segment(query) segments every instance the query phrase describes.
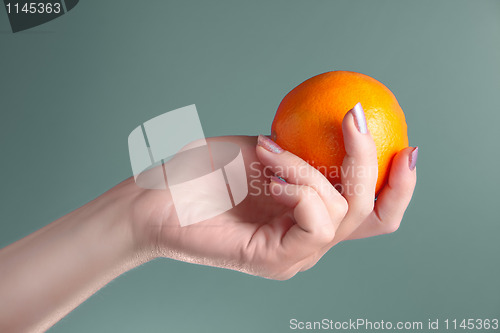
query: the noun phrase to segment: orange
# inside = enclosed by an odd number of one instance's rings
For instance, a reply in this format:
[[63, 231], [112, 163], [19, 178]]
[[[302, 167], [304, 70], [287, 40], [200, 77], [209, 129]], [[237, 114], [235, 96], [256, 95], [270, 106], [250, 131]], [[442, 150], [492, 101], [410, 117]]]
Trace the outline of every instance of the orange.
[[364, 74], [346, 71], [333, 71], [314, 76], [297, 86], [284, 97], [279, 106], [272, 125], [272, 139], [283, 148], [297, 155], [322, 172], [334, 185], [340, 183], [341, 174], [340, 170], [345, 154], [341, 124], [345, 115], [356, 103], [360, 102], [365, 112], [368, 128], [376, 144], [378, 161], [378, 178], [376, 186], [377, 194], [387, 180], [389, 171], [392, 160], [396, 153], [408, 146], [407, 127], [404, 114], [398, 102], [392, 92], [380, 82]]

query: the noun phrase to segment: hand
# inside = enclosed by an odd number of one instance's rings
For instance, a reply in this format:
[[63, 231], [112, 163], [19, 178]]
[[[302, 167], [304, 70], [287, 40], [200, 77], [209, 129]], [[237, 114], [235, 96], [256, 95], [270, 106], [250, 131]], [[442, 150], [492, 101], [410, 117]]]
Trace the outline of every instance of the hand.
[[[208, 139], [208, 144], [213, 148], [215, 141], [228, 141], [239, 146], [243, 155], [249, 184], [249, 194], [239, 205], [213, 218], [184, 227], [180, 227], [170, 192], [166, 190], [148, 190], [138, 187], [131, 177], [101, 196], [33, 233], [0, 250], [0, 282], [0, 332], [44, 331], [112, 279], [154, 257], [163, 256], [194, 263], [223, 267], [274, 279], [287, 279], [312, 266], [333, 246], [342, 240], [367, 237], [395, 231], [398, 227], [412, 195], [416, 180], [415, 166], [417, 154], [416, 148], [406, 148], [397, 154], [392, 164], [388, 183], [375, 201], [375, 187], [377, 172], [347, 172], [341, 180], [341, 192], [337, 191], [321, 173], [296, 156], [280, 148], [265, 136], [253, 137], [234, 136]], [[375, 145], [369, 133], [360, 133], [354, 123], [354, 114], [351, 110], [344, 118], [343, 130], [346, 153], [342, 169], [376, 170], [377, 162]], [[191, 191], [183, 198], [194, 210], [199, 209]], [[173, 175], [187, 176], [184, 170]], [[177, 166], [184, 168], [183, 159]]]
[[[393, 232], [398, 228], [412, 195], [416, 181], [416, 170], [410, 168], [410, 158], [416, 159], [414, 148], [409, 147], [398, 153], [393, 162], [388, 183], [375, 201], [375, 186], [378, 172], [350, 173], [342, 179], [342, 188], [347, 189], [341, 193], [318, 171], [298, 157], [282, 149], [266, 137], [231, 136], [212, 138], [207, 142], [223, 141], [235, 143], [241, 148], [245, 163], [248, 180], [253, 180], [247, 198], [234, 208], [211, 219], [180, 228], [168, 190], [144, 190], [135, 186], [132, 179], [127, 180], [128, 185], [138, 188], [132, 206], [132, 223], [138, 246], [150, 257], [162, 256], [193, 263], [228, 268], [273, 279], [287, 279], [311, 267], [333, 246], [342, 240], [368, 237]], [[350, 110], [343, 120], [343, 130], [346, 155], [342, 168], [362, 168], [377, 171], [376, 147], [370, 133], [363, 134], [356, 128], [354, 116]], [[273, 173], [287, 181], [272, 176]], [[355, 193], [348, 188], [356, 188]]]

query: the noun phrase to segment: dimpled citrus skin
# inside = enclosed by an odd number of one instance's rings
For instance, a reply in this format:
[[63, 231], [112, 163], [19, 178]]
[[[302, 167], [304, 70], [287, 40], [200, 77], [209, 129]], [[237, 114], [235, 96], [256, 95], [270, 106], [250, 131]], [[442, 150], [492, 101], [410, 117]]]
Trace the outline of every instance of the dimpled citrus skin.
[[286, 95], [279, 106], [273, 122], [271, 136], [274, 141], [283, 148], [297, 155], [321, 171], [334, 184], [338, 184], [340, 180], [340, 170], [345, 154], [342, 131], [342, 121], [345, 115], [356, 103], [360, 102], [365, 112], [368, 129], [374, 140], [377, 148], [378, 168], [379, 173], [376, 188], [377, 194], [387, 181], [389, 171], [392, 160], [396, 153], [408, 146], [407, 127], [404, 114], [398, 102], [392, 92], [380, 82], [364, 74], [346, 71], [334, 71], [321, 74], [313, 77], [300, 84]]

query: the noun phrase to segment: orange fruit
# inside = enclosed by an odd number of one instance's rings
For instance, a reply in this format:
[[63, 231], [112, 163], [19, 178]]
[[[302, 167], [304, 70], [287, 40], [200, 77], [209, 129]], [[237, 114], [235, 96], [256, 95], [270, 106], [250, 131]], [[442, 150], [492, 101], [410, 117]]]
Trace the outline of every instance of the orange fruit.
[[271, 136], [274, 141], [283, 148], [297, 155], [319, 170], [329, 179], [332, 184], [339, 184], [341, 175], [340, 169], [345, 155], [342, 130], [342, 121], [345, 115], [356, 103], [360, 102], [364, 110], [367, 122], [367, 126], [376, 144], [378, 161], [378, 178], [376, 186], [377, 194], [387, 180], [392, 160], [396, 153], [408, 146], [407, 127], [404, 114], [398, 102], [392, 92], [380, 82], [364, 74], [346, 71], [333, 71], [314, 76], [297, 86], [284, 97], [279, 106], [273, 122]]

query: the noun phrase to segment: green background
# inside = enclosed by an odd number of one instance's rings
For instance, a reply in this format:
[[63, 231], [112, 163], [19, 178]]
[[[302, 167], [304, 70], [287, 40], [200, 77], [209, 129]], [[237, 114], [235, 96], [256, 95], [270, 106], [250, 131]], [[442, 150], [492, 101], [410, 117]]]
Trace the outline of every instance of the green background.
[[196, 103], [206, 136], [269, 133], [274, 113], [282, 97], [297, 84], [314, 75], [336, 69], [359, 71], [379, 79], [395, 93], [406, 115], [411, 145], [420, 147], [417, 189], [398, 233], [336, 245], [313, 269], [281, 283], [225, 270], [187, 264], [166, 259], [153, 261], [119, 277], [58, 323], [49, 332], [288, 332], [290, 318], [309, 321], [325, 319], [346, 320], [359, 318], [390, 321], [500, 317], [500, 226], [498, 214], [500, 93], [500, 1], [268, 1], [112, 1], [82, 0], [72, 11], [55, 20], [25, 32], [11, 34], [5, 10], [0, 9], [0, 175], [0, 248], [21, 238], [82, 205], [131, 175], [127, 144], [128, 133], [142, 122], [172, 109]]

